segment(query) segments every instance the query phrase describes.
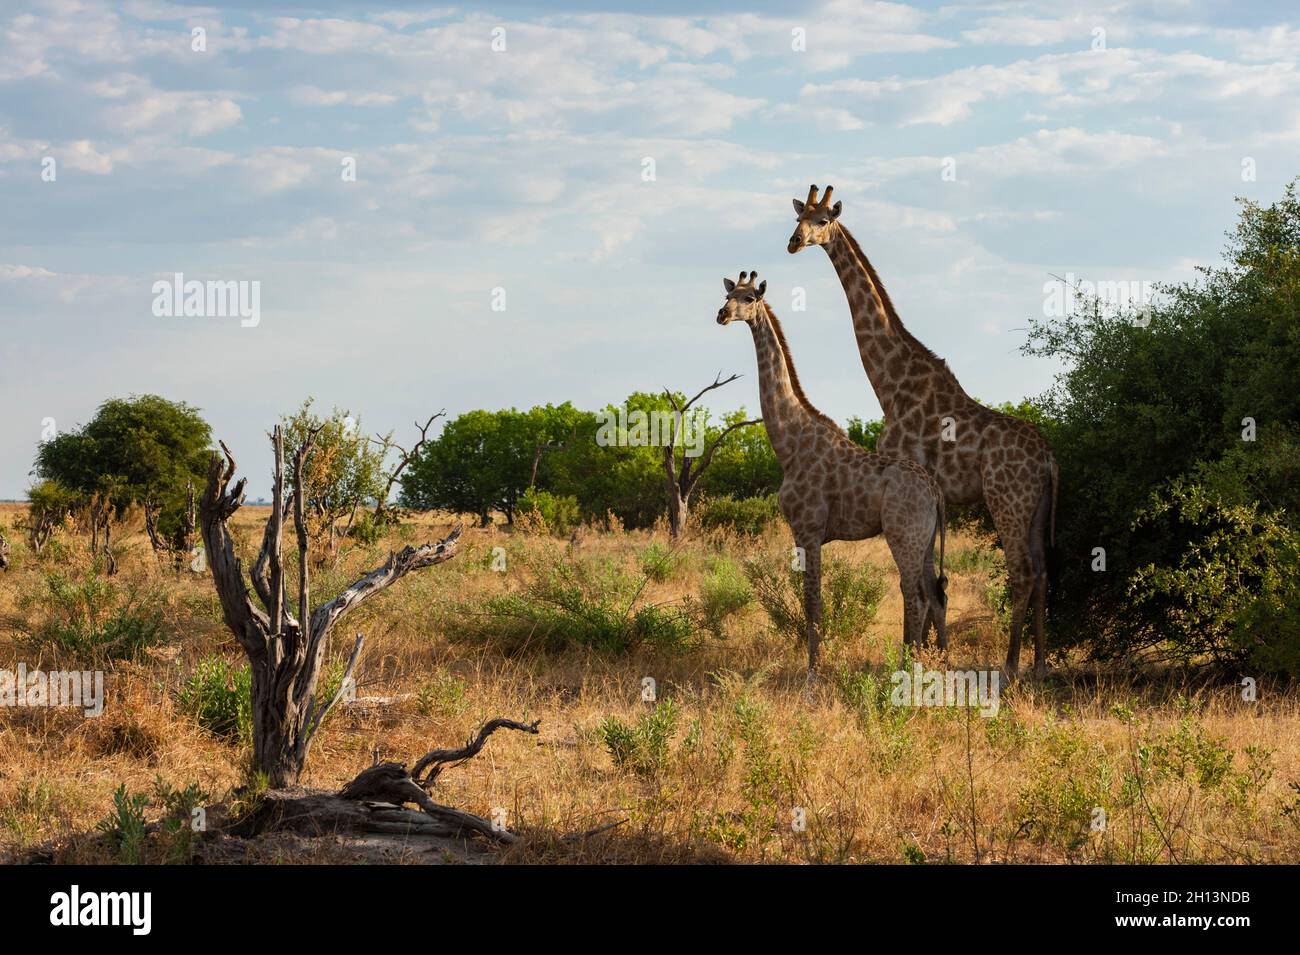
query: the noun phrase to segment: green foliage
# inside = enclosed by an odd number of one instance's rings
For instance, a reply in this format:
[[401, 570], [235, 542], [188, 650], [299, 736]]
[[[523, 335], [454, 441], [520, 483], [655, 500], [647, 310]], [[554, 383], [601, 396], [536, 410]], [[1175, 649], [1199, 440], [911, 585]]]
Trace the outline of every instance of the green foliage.
[[333, 530], [337, 525], [367, 505], [376, 504], [385, 487], [384, 448], [372, 442], [362, 429], [360, 420], [345, 410], [335, 409], [326, 419], [312, 412], [313, 399], [308, 398], [295, 413], [283, 419], [286, 485], [299, 494], [292, 461], [310, 432], [316, 432], [303, 467], [303, 497], [309, 530], [314, 540], [327, 539], [334, 545]]
[[521, 592], [489, 598], [481, 607], [463, 606], [454, 611], [464, 634], [472, 638], [556, 650], [578, 645], [610, 652], [625, 652], [644, 644], [663, 652], [683, 649], [693, 636], [689, 616], [679, 608], [645, 603], [642, 598], [647, 578], [630, 575], [609, 562], [587, 562], [560, 555], [531, 564], [531, 580]]
[[646, 577], [658, 583], [666, 582], [676, 576], [686, 564], [686, 555], [684, 551], [656, 539], [650, 543], [642, 552], [640, 558], [641, 571]]
[[129, 795], [123, 783], [114, 793], [114, 810], [97, 825], [97, 830], [104, 834], [106, 842], [122, 864], [137, 865], [144, 862], [145, 832], [144, 810], [150, 802], [146, 794]]
[[857, 416], [853, 416], [848, 419], [846, 426], [846, 433], [852, 441], [870, 452], [875, 453], [877, 449], [879, 438], [884, 428], [884, 418], [865, 421]]
[[[873, 620], [885, 590], [884, 575], [874, 564], [856, 567], [840, 559], [822, 557], [822, 588], [823, 594], [822, 635], [824, 639], [846, 638], [862, 633]], [[806, 640], [806, 619], [803, 607], [803, 571], [790, 566], [788, 558], [769, 557], [765, 559], [750, 559], [745, 562], [744, 569], [755, 596], [768, 615], [774, 630], [796, 642]]]
[[183, 789], [176, 789], [157, 776], [153, 804], [159, 806], [163, 811], [160, 830], [164, 851], [165, 861], [170, 864], [188, 864], [192, 862], [196, 840], [196, 821], [203, 805], [212, 797], [196, 783], [191, 783]]
[[[1246, 522], [1273, 519], [1293, 533], [1300, 518], [1300, 391], [1294, 384], [1300, 377], [1300, 202], [1293, 182], [1279, 202], [1266, 207], [1245, 201], [1222, 268], [1204, 270], [1197, 281], [1163, 289], [1145, 328], [1126, 314], [1104, 314], [1099, 306], [1065, 318], [1032, 320], [1027, 352], [1066, 360], [1067, 368], [1043, 400], [1043, 429], [1057, 456], [1061, 478], [1049, 626], [1058, 644], [1086, 644], [1097, 657], [1127, 657], [1146, 651], [1182, 656], [1240, 646], [1221, 612], [1211, 641], [1197, 634], [1189, 605], [1197, 603], [1189, 576], [1194, 556], [1214, 553], [1225, 606], [1251, 605], [1265, 615], [1267, 639], [1292, 639], [1293, 621], [1246, 598], [1258, 581], [1251, 572], [1239, 573], [1244, 556], [1236, 543]], [[1211, 506], [1163, 508], [1178, 477], [1204, 486]], [[1252, 659], [1287, 671], [1291, 650], [1274, 659], [1255, 648]], [[1092, 570], [1093, 548], [1105, 548], [1106, 571]], [[1277, 559], [1285, 562], [1290, 547], [1272, 539]], [[1224, 509], [1258, 504], [1255, 517]], [[1249, 438], [1247, 417], [1255, 421], [1255, 441]], [[1204, 585], [1198, 613], [1206, 611]], [[1224, 535], [1225, 521], [1238, 530]]]
[[744, 535], [755, 536], [761, 535], [775, 521], [782, 517], [775, 494], [758, 497], [735, 498], [728, 494], [705, 497], [698, 510], [701, 526], [707, 529], [727, 528]]
[[179, 709], [193, 717], [200, 726], [214, 735], [246, 744], [252, 740], [251, 670], [248, 665], [236, 666], [219, 657], [209, 657], [199, 662], [180, 690], [177, 699]]
[[[64, 432], [38, 446], [35, 472], [42, 481], [54, 481], [83, 500], [101, 494], [119, 515], [129, 505], [150, 501], [159, 508], [158, 530], [165, 536], [172, 536], [181, 521], [185, 506], [187, 482], [201, 488], [205, 479], [212, 439], [209, 426], [194, 408], [182, 402], [172, 402], [153, 394], [108, 400], [100, 406], [94, 418], [80, 429]], [[44, 504], [53, 503], [47, 494]]]
[[632, 725], [612, 716], [605, 717], [598, 729], [598, 734], [617, 768], [630, 769], [638, 775], [649, 777], [657, 776], [666, 766], [670, 755], [670, 744], [676, 731], [679, 713], [672, 700], [663, 700]]
[[145, 649], [165, 640], [161, 595], [156, 589], [131, 582], [123, 583], [104, 576], [93, 569], [81, 578], [56, 571], [44, 574], [41, 590], [19, 596], [18, 604], [25, 617], [14, 622], [27, 634], [27, 643], [37, 650], [49, 649], [59, 654], [90, 663], [135, 658]]
[[[487, 524], [493, 511], [502, 511], [512, 522], [520, 500], [530, 486], [534, 462], [546, 467], [559, 452], [541, 450], [549, 443], [575, 449], [584, 448], [588, 437], [594, 447], [595, 417], [578, 411], [569, 403], [558, 406], [546, 405], [523, 412], [513, 409], [494, 412], [479, 410], [467, 412], [447, 422], [438, 437], [428, 442], [402, 475], [401, 501], [405, 506], [423, 509], [442, 509], [478, 515], [481, 522]], [[563, 495], [570, 492], [550, 481], [539, 480], [537, 487]]]
[[580, 520], [580, 513], [577, 499], [571, 495], [558, 495], [530, 486], [519, 499], [519, 511], [521, 515], [527, 515], [538, 521], [547, 529], [553, 533], [562, 536], [568, 536]]
[[743, 570], [736, 562], [726, 557], [711, 556], [706, 565], [706, 575], [700, 587], [698, 599], [692, 605], [701, 626], [718, 639], [725, 637], [725, 624], [728, 619], [748, 606], [753, 600], [753, 593]]
[[1168, 536], [1192, 537], [1174, 565], [1148, 565], [1135, 571], [1129, 590], [1136, 606], [1157, 602], [1166, 615], [1164, 635], [1170, 635], [1170, 654], [1181, 659], [1207, 658], [1244, 665], [1257, 672], [1278, 672], [1300, 677], [1300, 535], [1285, 525], [1279, 515], [1262, 511], [1256, 503], [1225, 505], [1202, 485], [1176, 480], [1166, 493], [1155, 496], [1152, 506], [1139, 513], [1137, 525]]

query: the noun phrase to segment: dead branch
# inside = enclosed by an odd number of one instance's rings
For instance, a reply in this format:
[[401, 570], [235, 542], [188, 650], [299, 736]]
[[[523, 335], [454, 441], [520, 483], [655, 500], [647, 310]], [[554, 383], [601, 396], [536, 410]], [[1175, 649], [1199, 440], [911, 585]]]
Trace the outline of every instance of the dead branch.
[[426, 791], [445, 765], [465, 761], [478, 753], [492, 733], [502, 727], [537, 735], [540, 719], [529, 724], [497, 717], [485, 724], [477, 735], [458, 749], [435, 749], [421, 757], [409, 772], [403, 764], [392, 762], [379, 763], [364, 770], [337, 794], [344, 800], [389, 803], [399, 806], [412, 802], [434, 819], [458, 829], [474, 831], [496, 841], [507, 843], [515, 841], [514, 834], [496, 827], [489, 821], [473, 814], [434, 802]]

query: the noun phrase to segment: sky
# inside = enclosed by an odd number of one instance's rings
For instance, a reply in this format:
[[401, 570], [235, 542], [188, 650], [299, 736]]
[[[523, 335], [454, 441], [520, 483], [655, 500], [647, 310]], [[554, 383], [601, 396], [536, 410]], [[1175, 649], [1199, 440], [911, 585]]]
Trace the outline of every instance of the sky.
[[[740, 327], [716, 325], [725, 276], [758, 269], [811, 401], [836, 419], [880, 416], [856, 352], [847, 306], [828, 258], [819, 248], [788, 255], [794, 199], [827, 182], [909, 329], [948, 361], [968, 392], [990, 403], [1043, 393], [1059, 366], [1020, 353], [1029, 319], [1044, 315], [1054, 275], [1095, 282], [1180, 283], [1218, 260], [1240, 196], [1269, 203], [1300, 170], [1300, 16], [1292, 5], [1165, 0], [1098, 3], [719, 2], [487, 4], [242, 2], [198, 7], [151, 0], [4, 0], [0, 19], [0, 498], [22, 497], [41, 437], [85, 424], [107, 398], [152, 393], [196, 405], [239, 460], [253, 497], [269, 490], [268, 428], [308, 397], [358, 416], [364, 429], [409, 440], [429, 414], [567, 401], [596, 409], [636, 391], [698, 391], [719, 372], [744, 376], [711, 396], [714, 409], [758, 408], [752, 340]], [[179, 272], [187, 281], [257, 283], [258, 317], [165, 314], [154, 286]]]

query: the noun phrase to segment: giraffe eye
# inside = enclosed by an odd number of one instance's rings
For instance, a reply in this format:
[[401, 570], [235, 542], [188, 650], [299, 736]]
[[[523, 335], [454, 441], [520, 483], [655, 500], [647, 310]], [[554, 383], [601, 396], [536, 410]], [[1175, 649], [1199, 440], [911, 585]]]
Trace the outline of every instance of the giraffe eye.
[[823, 226], [829, 223], [829, 218], [822, 218], [818, 220], [818, 224]]

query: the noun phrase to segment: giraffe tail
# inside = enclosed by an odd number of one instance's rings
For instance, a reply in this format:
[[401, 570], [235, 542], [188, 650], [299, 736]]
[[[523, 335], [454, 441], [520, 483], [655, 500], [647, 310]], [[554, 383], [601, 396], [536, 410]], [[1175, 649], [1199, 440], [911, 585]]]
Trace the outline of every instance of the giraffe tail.
[[946, 533], [946, 510], [945, 499], [941, 489], [937, 501], [937, 517], [940, 547], [939, 556], [939, 574], [936, 582], [939, 600], [946, 605], [946, 593], [947, 579], [944, 573], [944, 564]]

